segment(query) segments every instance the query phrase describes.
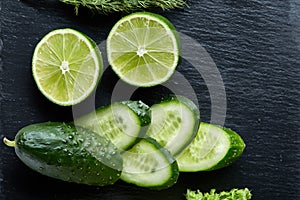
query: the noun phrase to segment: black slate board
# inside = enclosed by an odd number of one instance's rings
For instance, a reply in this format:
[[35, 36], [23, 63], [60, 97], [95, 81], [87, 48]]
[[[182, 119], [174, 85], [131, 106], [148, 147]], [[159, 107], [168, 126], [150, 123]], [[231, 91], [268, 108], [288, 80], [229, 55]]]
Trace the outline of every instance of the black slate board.
[[[234, 165], [217, 171], [201, 173], [182, 173], [176, 185], [168, 190], [154, 191], [135, 187], [121, 182], [109, 187], [91, 187], [66, 183], [43, 176], [27, 168], [15, 155], [13, 150], [0, 143], [0, 200], [67, 199], [131, 199], [183, 199], [187, 188], [209, 191], [212, 187], [218, 190], [228, 190], [235, 187], [242, 188], [247, 187], [252, 191], [254, 200], [265, 200], [300, 199], [300, 99], [300, 2], [296, 0], [281, 1], [277, 0], [239, 0], [190, 0], [190, 8], [173, 11], [156, 11], [171, 20], [179, 32], [189, 36], [202, 45], [213, 59], [223, 79], [226, 91], [227, 107], [225, 126], [237, 131], [244, 139], [247, 146], [243, 155]], [[66, 27], [74, 28], [87, 34], [98, 43], [105, 40], [111, 27], [122, 15], [104, 16], [93, 16], [86, 10], [81, 10], [80, 16], [75, 16], [72, 7], [63, 5], [54, 0], [43, 1], [25, 0], [21, 1], [1, 0], [0, 15], [1, 24], [0, 47], [0, 110], [1, 114], [0, 129], [1, 139], [5, 136], [12, 138], [21, 127], [33, 123], [45, 121], [72, 121], [72, 108], [55, 106], [44, 98], [37, 89], [31, 74], [31, 60], [34, 47], [44, 34], [54, 29]], [[197, 74], [187, 61], [183, 60], [178, 69], [190, 82], [197, 94], [203, 121], [210, 121], [211, 105], [208, 90], [201, 76]], [[114, 84], [119, 80], [109, 68], [105, 73], [96, 95], [96, 107], [109, 103]], [[161, 97], [161, 92], [166, 92], [165, 88], [159, 86], [149, 89], [139, 89], [132, 98], [141, 99], [150, 104]]]

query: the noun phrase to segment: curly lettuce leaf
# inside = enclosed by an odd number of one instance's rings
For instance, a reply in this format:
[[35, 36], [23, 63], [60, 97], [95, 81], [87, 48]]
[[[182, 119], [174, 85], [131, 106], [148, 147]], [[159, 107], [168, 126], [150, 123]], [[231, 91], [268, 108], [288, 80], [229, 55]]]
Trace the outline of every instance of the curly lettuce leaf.
[[203, 193], [198, 190], [197, 191], [193, 191], [188, 189], [186, 195], [186, 199], [189, 200], [247, 200], [251, 199], [252, 195], [248, 188], [244, 188], [246, 189], [233, 189], [230, 191], [223, 191], [217, 194], [215, 189], [213, 189], [208, 193]]

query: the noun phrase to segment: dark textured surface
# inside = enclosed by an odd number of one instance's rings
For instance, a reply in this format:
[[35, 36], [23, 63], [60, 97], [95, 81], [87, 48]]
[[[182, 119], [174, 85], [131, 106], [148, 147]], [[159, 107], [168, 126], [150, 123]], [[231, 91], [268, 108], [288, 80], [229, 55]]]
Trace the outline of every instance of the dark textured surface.
[[[300, 2], [296, 0], [283, 1], [279, 0], [191, 0], [189, 9], [161, 13], [173, 22], [178, 31], [192, 37], [202, 45], [214, 60], [224, 81], [227, 99], [227, 112], [225, 126], [237, 131], [244, 139], [247, 146], [243, 155], [234, 165], [217, 171], [202, 173], [182, 173], [177, 184], [168, 190], [160, 191], [151, 191], [131, 186], [121, 182], [109, 187], [90, 187], [66, 183], [45, 177], [27, 168], [15, 155], [12, 150], [0, 143], [0, 199], [9, 200], [72, 199], [170, 199], [174, 200], [185, 199], [183, 195], [187, 188], [209, 191], [212, 187], [221, 190], [228, 190], [234, 187], [247, 187], [252, 191], [254, 200], [292, 200], [300, 199], [300, 75]], [[0, 110], [1, 114], [0, 135], [12, 138], [19, 129], [28, 124], [45, 121], [67, 121], [72, 119], [72, 110], [54, 105], [46, 100], [40, 93], [34, 83], [31, 73], [31, 60], [34, 47], [44, 34], [56, 28], [69, 27], [82, 31], [99, 43], [105, 40], [110, 29], [120, 16], [89, 16], [88, 12], [83, 11], [79, 17], [75, 16], [72, 8], [52, 0], [46, 1], [22, 0], [24, 1], [1, 0], [0, 18], [1, 22], [0, 49]], [[177, 69], [188, 78], [198, 95], [203, 120], [210, 121], [210, 100], [207, 88], [199, 75], [184, 60]], [[106, 70], [96, 95], [97, 105], [108, 104], [113, 86], [118, 79], [111, 70]], [[159, 98], [164, 88], [156, 87], [148, 89], [138, 89], [133, 98], [139, 98], [148, 103], [152, 103]]]

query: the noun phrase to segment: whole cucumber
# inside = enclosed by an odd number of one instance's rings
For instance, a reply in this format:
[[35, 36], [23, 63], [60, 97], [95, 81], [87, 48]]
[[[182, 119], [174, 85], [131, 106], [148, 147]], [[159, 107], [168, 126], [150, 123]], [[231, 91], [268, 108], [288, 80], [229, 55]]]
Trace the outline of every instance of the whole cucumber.
[[27, 166], [40, 173], [47, 176], [65, 181], [83, 184], [101, 186], [113, 184], [115, 182], [119, 179], [123, 165], [123, 161], [120, 152], [110, 141], [91, 131], [69, 124], [57, 122], [47, 122], [27, 126], [18, 131], [14, 141], [10, 141], [4, 137], [4, 142], [9, 146], [15, 147], [15, 151], [17, 155]]

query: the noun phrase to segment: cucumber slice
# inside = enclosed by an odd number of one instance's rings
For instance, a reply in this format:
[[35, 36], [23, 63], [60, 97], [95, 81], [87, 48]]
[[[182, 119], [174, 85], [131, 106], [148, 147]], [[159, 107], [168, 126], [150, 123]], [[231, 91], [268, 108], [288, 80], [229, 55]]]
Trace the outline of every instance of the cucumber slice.
[[[146, 123], [144, 118], [150, 118], [149, 114], [150, 113], [146, 112], [148, 106], [141, 102], [142, 101], [136, 102], [126, 101], [128, 102], [120, 102], [114, 103], [108, 106], [98, 108], [95, 112], [90, 113], [76, 120], [75, 119], [75, 124], [91, 130], [110, 140], [118, 149], [125, 150], [129, 148], [136, 142], [137, 138], [141, 137], [141, 126]], [[138, 106], [134, 109], [130, 108], [136, 105], [141, 105], [143, 106]], [[141, 109], [138, 108], [141, 107]]]
[[200, 116], [199, 110], [195, 104], [190, 100], [182, 96], [172, 96], [167, 99], [157, 104], [154, 104], [151, 108], [151, 122], [148, 130], [146, 134], [150, 137], [154, 138], [158, 143], [164, 147], [169, 150], [172, 155], [177, 155], [192, 141], [196, 134], [199, 126]]
[[179, 174], [178, 166], [176, 161], [168, 151], [164, 148], [159, 145], [154, 139], [150, 138], [145, 138], [135, 145], [130, 150], [123, 153], [123, 170], [121, 176], [122, 180], [128, 183], [134, 184], [138, 186], [150, 188], [159, 190], [168, 188], [175, 184], [177, 181]]
[[181, 153], [176, 157], [179, 167], [180, 171], [187, 172], [204, 171], [208, 171], [217, 169], [225, 167], [232, 164], [234, 162], [241, 156], [245, 147], [245, 144], [243, 140], [238, 134], [233, 131], [229, 129], [224, 129], [218, 126], [202, 122], [201, 121], [200, 127], [197, 134], [195, 138], [189, 146]]

